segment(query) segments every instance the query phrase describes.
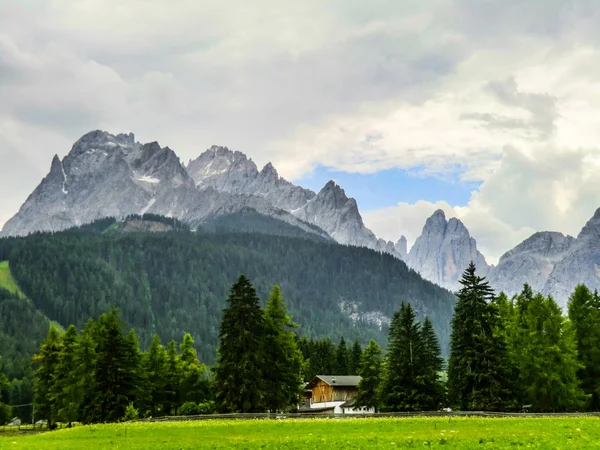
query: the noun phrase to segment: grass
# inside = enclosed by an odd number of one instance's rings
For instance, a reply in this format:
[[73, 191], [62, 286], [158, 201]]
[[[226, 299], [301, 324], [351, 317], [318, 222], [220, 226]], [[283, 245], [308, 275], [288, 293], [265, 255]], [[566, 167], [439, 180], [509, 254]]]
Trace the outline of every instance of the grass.
[[600, 419], [593, 417], [545, 418], [450, 418], [338, 419], [306, 419], [235, 421], [220, 420], [197, 422], [137, 423], [84, 426], [36, 435], [0, 437], [0, 449], [88, 450], [101, 449], [163, 450], [222, 449], [272, 449], [293, 450], [316, 449], [407, 449], [411, 448], [468, 449], [494, 448], [499, 449], [529, 448], [548, 449], [600, 448]]
[[9, 261], [0, 261], [0, 287], [8, 291], [22, 296], [23, 295], [16, 283], [12, 275], [9, 265]]

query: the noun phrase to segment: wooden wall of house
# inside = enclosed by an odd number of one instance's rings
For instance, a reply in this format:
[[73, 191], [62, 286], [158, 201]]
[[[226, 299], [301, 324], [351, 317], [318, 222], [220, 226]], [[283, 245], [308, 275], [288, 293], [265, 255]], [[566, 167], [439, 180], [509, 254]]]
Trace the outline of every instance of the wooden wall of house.
[[333, 387], [321, 380], [319, 380], [317, 384], [313, 389], [312, 402], [315, 403], [329, 402], [332, 401], [333, 391]]
[[356, 387], [335, 387], [333, 391], [333, 397], [332, 401], [347, 401], [352, 399], [356, 396], [358, 391]]
[[313, 389], [312, 402], [317, 403], [337, 401], [347, 401], [353, 399], [357, 394], [357, 387], [341, 386], [331, 386], [320, 379], [317, 384]]

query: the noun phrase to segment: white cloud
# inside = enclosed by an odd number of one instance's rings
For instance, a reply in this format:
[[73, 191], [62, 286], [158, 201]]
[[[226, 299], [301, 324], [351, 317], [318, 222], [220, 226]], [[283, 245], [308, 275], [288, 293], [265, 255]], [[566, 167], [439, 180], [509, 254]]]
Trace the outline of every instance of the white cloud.
[[461, 171], [464, 179], [483, 182], [467, 205], [419, 202], [365, 213], [366, 223], [384, 237], [397, 239], [402, 232], [413, 242], [427, 216], [439, 207], [463, 219], [491, 261], [534, 230], [548, 228], [575, 234], [599, 203], [600, 130], [596, 119], [600, 110], [599, 7], [595, 0], [476, 1], [472, 0], [405, 2], [342, 0], [330, 2], [225, 1], [107, 0], [0, 0], [0, 178], [10, 182], [10, 199], [0, 203], [0, 223], [10, 216], [46, 173], [53, 153], [64, 155], [81, 134], [99, 127], [112, 132], [133, 131], [141, 141], [158, 140], [187, 160], [215, 143], [245, 151], [260, 165], [271, 159], [282, 175], [296, 179], [320, 164], [340, 170], [368, 173], [396, 167], [438, 174]]

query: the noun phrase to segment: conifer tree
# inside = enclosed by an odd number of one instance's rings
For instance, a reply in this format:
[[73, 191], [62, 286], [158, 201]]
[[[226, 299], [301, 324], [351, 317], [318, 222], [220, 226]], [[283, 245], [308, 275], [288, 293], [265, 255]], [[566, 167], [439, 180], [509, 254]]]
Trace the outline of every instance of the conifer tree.
[[498, 316], [497, 308], [489, 303], [493, 300], [493, 292], [485, 278], [477, 276], [475, 265], [471, 263], [459, 281], [462, 287], [457, 294], [458, 298], [452, 323], [451, 345], [448, 369], [448, 393], [451, 404], [463, 410], [502, 410], [514, 400], [510, 388], [510, 369], [507, 365], [508, 359], [506, 344], [498, 330], [502, 326]]
[[95, 384], [95, 390], [93, 400], [94, 408], [93, 421], [98, 422], [116, 422], [122, 418], [128, 405], [136, 399], [137, 390], [136, 377], [139, 367], [139, 356], [137, 352], [137, 340], [134, 333], [130, 333], [126, 336], [123, 335], [121, 322], [117, 310], [112, 310], [111, 312], [101, 315], [96, 324], [97, 334]]
[[34, 364], [38, 367], [35, 373], [34, 402], [37, 417], [41, 417], [46, 420], [49, 429], [53, 429], [57, 420], [58, 410], [58, 398], [53, 394], [54, 388], [54, 374], [59, 361], [59, 357], [62, 347], [59, 331], [53, 326], [51, 326], [48, 334], [40, 349], [40, 353], [34, 356], [33, 360]]
[[53, 375], [54, 381], [51, 391], [51, 396], [56, 397], [57, 409], [57, 419], [62, 422], [66, 422], [70, 426], [72, 422], [77, 421], [79, 416], [79, 407], [82, 401], [79, 385], [79, 381], [75, 367], [75, 353], [78, 343], [79, 335], [75, 326], [71, 324], [61, 338], [62, 345], [58, 357], [58, 361]]
[[518, 303], [520, 322], [522, 329], [528, 331], [520, 335], [513, 352], [513, 359], [519, 370], [519, 384], [521, 388], [524, 402], [532, 405], [534, 411], [549, 412], [576, 410], [585, 404], [586, 396], [578, 385], [577, 372], [582, 366], [577, 360], [576, 342], [571, 325], [562, 315], [561, 310], [551, 297], [545, 297], [541, 294], [536, 294], [530, 300], [526, 294]]
[[311, 379], [318, 375], [322, 375], [335, 374], [336, 364], [336, 347], [332, 340], [328, 337], [314, 342], [310, 358], [309, 371], [310, 376], [307, 378]]
[[219, 410], [223, 412], [263, 412], [266, 408], [265, 399], [266, 395], [263, 376], [265, 369], [264, 347], [265, 329], [265, 321], [256, 292], [250, 281], [243, 274], [238, 279], [231, 289], [223, 315], [220, 329], [217, 367], [215, 371], [216, 399]]
[[[10, 420], [12, 411], [10, 407], [1, 402], [0, 403], [0, 424], [4, 424]], [[0, 357], [0, 392], [4, 388], [6, 388], [10, 386], [8, 379], [2, 370], [1, 355]]]
[[371, 340], [367, 348], [362, 355], [362, 359], [359, 374], [361, 377], [358, 387], [358, 393], [355, 404], [359, 407], [373, 408], [377, 411], [379, 408], [380, 387], [382, 370], [382, 350], [375, 341]]
[[430, 402], [424, 384], [425, 369], [422, 358], [425, 350], [419, 324], [415, 319], [415, 314], [411, 305], [403, 303], [398, 314], [394, 314], [388, 344], [389, 351], [387, 356], [385, 378], [384, 376], [382, 402], [385, 409], [392, 411], [412, 411], [426, 409], [426, 404]]
[[433, 328], [433, 324], [426, 315], [421, 327], [421, 334], [423, 342], [423, 352], [421, 356], [423, 367], [423, 381], [425, 393], [423, 406], [425, 410], [436, 410], [440, 407], [444, 397], [444, 387], [440, 381], [440, 373], [443, 369], [444, 361], [441, 355], [441, 351], [438, 339]]
[[187, 402], [201, 403], [209, 398], [209, 383], [206, 374], [206, 366], [199, 361], [196, 350], [193, 348], [194, 340], [190, 334], [186, 333], [183, 338], [182, 344], [180, 344], [181, 353], [179, 357], [180, 364], [179, 365], [180, 380], [179, 384], [180, 400], [180, 404]]
[[266, 304], [265, 313], [266, 333], [264, 350], [267, 366], [264, 375], [266, 394], [265, 402], [270, 412], [282, 411], [298, 404], [299, 396], [302, 391], [302, 379], [301, 375], [302, 361], [302, 355], [296, 344], [295, 334], [292, 330], [297, 327], [289, 315], [281, 294], [279, 286], [275, 285]]
[[169, 341], [167, 349], [167, 359], [166, 363], [167, 369], [167, 380], [164, 392], [164, 405], [161, 409], [168, 414], [174, 414], [179, 406], [181, 406], [180, 391], [179, 385], [181, 378], [179, 359], [179, 355], [177, 349], [177, 344], [173, 341]]
[[78, 414], [79, 420], [85, 423], [89, 423], [94, 421], [95, 409], [93, 401], [95, 396], [96, 388], [96, 380], [95, 376], [96, 370], [96, 352], [95, 329], [95, 324], [91, 318], [85, 326], [75, 348], [74, 357], [74, 375], [77, 380], [77, 388], [81, 400]]
[[152, 416], [171, 413], [163, 410], [166, 400], [166, 388], [169, 376], [167, 369], [167, 353], [165, 348], [161, 343], [159, 335], [154, 335], [152, 342], [148, 351], [143, 358], [143, 370], [146, 375], [146, 393], [144, 405], [139, 410], [144, 414], [148, 413]]
[[350, 371], [350, 375], [359, 375], [362, 365], [361, 361], [362, 357], [363, 350], [358, 338], [356, 338], [352, 347], [350, 354], [350, 365], [349, 369]]
[[336, 354], [335, 375], [349, 375], [349, 355], [348, 350], [345, 339], [342, 336], [336, 350]]
[[589, 397], [587, 409], [593, 411], [600, 411], [600, 299], [597, 292], [592, 293], [586, 286], [580, 285], [575, 288], [568, 304], [568, 315], [574, 330], [578, 359], [581, 365], [577, 376], [581, 381], [581, 388]]

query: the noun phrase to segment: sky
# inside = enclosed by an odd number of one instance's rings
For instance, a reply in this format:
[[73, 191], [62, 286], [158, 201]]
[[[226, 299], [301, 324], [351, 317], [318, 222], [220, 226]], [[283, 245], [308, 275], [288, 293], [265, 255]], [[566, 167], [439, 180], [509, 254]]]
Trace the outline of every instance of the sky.
[[134, 133], [140, 142], [156, 141], [173, 148], [184, 162], [215, 144], [243, 151], [260, 165], [271, 160], [283, 177], [316, 190], [332, 178], [356, 199], [365, 222], [378, 236], [394, 241], [405, 234], [410, 244], [417, 238], [427, 217], [440, 208], [463, 221], [490, 263], [536, 231], [551, 230], [576, 235], [600, 204], [600, 4], [595, 0], [338, 0], [270, 1], [216, 0], [0, 0], [0, 225], [10, 218], [49, 170], [52, 155], [65, 156], [79, 137], [92, 129]]

